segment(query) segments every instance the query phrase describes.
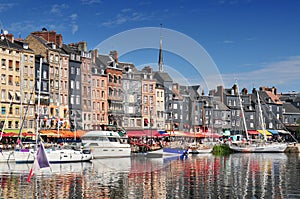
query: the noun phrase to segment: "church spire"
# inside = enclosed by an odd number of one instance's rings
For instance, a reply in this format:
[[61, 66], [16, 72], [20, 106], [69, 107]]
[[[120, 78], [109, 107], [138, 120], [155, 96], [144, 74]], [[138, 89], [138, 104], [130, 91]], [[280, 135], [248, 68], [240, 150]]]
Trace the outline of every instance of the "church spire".
[[[162, 40], [161, 29], [160, 32], [160, 42], [159, 57], [158, 64], [159, 68], [159, 72], [163, 72], [163, 61], [162, 46]], [[160, 24], [161, 28], [162, 30], [162, 24]]]

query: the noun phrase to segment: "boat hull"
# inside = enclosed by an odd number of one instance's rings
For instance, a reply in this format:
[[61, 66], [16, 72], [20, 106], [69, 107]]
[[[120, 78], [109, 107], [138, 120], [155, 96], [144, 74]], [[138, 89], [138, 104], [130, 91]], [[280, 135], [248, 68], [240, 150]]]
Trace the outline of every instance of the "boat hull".
[[264, 145], [230, 145], [230, 149], [234, 151], [234, 152], [251, 153], [283, 153], [287, 147], [287, 144], [266, 144]]
[[[61, 149], [57, 150], [47, 149], [45, 150], [47, 157], [48, 161], [51, 163], [62, 163], [75, 162], [79, 162], [90, 161], [92, 158], [92, 154], [86, 153], [81, 152], [83, 151], [68, 149]], [[14, 152], [15, 160], [16, 163], [30, 163], [34, 162], [35, 157], [36, 153], [35, 151], [31, 149], [32, 150], [22, 150], [16, 151]]]
[[187, 149], [171, 148], [165, 147], [157, 150], [149, 151], [146, 153], [146, 157], [155, 158], [168, 157], [175, 156], [179, 156], [186, 155], [187, 153]]
[[123, 147], [125, 148], [120, 147], [116, 148], [112, 147], [90, 147], [92, 155], [93, 155], [93, 159], [110, 158], [115, 158], [120, 157], [118, 158], [125, 157], [130, 157], [131, 155], [131, 148], [129, 147]]
[[12, 151], [1, 151], [0, 154], [0, 163], [10, 162], [14, 162], [15, 160], [14, 156], [14, 152]]

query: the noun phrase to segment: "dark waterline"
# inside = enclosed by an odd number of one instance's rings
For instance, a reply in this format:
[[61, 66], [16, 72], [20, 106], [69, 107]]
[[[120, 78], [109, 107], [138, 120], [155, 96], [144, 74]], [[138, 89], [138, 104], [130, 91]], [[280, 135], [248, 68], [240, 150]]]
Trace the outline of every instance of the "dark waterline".
[[33, 176], [31, 184], [26, 181], [31, 165], [10, 163], [8, 164], [1, 163], [0, 166], [1, 185], [0, 190], [0, 197], [5, 198], [131, 198], [219, 198], [300, 198], [300, 154], [232, 154], [229, 156], [216, 156], [208, 154], [206, 155], [196, 155], [190, 156], [186, 159], [171, 158], [171, 159], [154, 158], [152, 159], [139, 156], [129, 158], [107, 159], [94, 160], [90, 163], [52, 164], [52, 173], [48, 170]]

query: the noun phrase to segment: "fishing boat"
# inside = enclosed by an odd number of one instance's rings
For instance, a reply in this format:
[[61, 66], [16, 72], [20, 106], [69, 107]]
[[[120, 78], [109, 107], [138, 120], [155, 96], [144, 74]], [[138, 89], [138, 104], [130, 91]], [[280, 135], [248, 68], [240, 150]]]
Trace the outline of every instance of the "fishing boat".
[[84, 149], [90, 149], [94, 159], [102, 158], [123, 157], [127, 157], [131, 156], [131, 149], [130, 144], [127, 143], [127, 139], [121, 138], [121, 137], [118, 132], [112, 131], [101, 130], [98, 130], [94, 131], [90, 131], [83, 135], [81, 138]]
[[211, 153], [213, 149], [213, 147], [206, 144], [199, 144], [193, 143], [189, 145], [188, 152], [190, 154], [200, 154]]
[[155, 158], [162, 158], [174, 156], [186, 156], [188, 153], [188, 148], [184, 146], [180, 145], [176, 142], [168, 142], [168, 144], [163, 146], [164, 147], [154, 150], [147, 151], [145, 155], [146, 157]]
[[[234, 151], [235, 152], [254, 153], [280, 153], [284, 152], [287, 147], [287, 143], [271, 142], [267, 142], [266, 130], [263, 121], [260, 99], [258, 91], [257, 93], [256, 91], [258, 104], [259, 114], [259, 120], [262, 128], [264, 140], [260, 142], [253, 142], [252, 140], [248, 139], [248, 134], [246, 126], [245, 128], [247, 140], [245, 140], [240, 143], [230, 144], [230, 149]], [[242, 110], [242, 116], [244, 119], [244, 115]], [[241, 100], [240, 98], [240, 102], [241, 104]]]

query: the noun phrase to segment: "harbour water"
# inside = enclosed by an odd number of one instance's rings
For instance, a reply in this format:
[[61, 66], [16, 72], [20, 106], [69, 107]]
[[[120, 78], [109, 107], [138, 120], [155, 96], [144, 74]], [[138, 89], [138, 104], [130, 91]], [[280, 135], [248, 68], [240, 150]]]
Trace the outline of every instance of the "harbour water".
[[270, 154], [232, 154], [228, 156], [215, 156], [211, 154], [196, 155], [190, 156], [186, 159], [178, 158], [170, 158], [166, 159], [158, 158], [146, 158], [142, 156], [136, 156], [129, 158], [103, 159], [94, 160], [91, 162], [63, 164], [51, 164], [52, 171], [48, 170], [35, 174], [30, 183], [26, 181], [31, 165], [24, 164], [6, 163], [0, 163], [0, 198], [121, 198], [213, 198], [272, 198], [276, 199], [281, 198], [300, 198], [300, 154]]

